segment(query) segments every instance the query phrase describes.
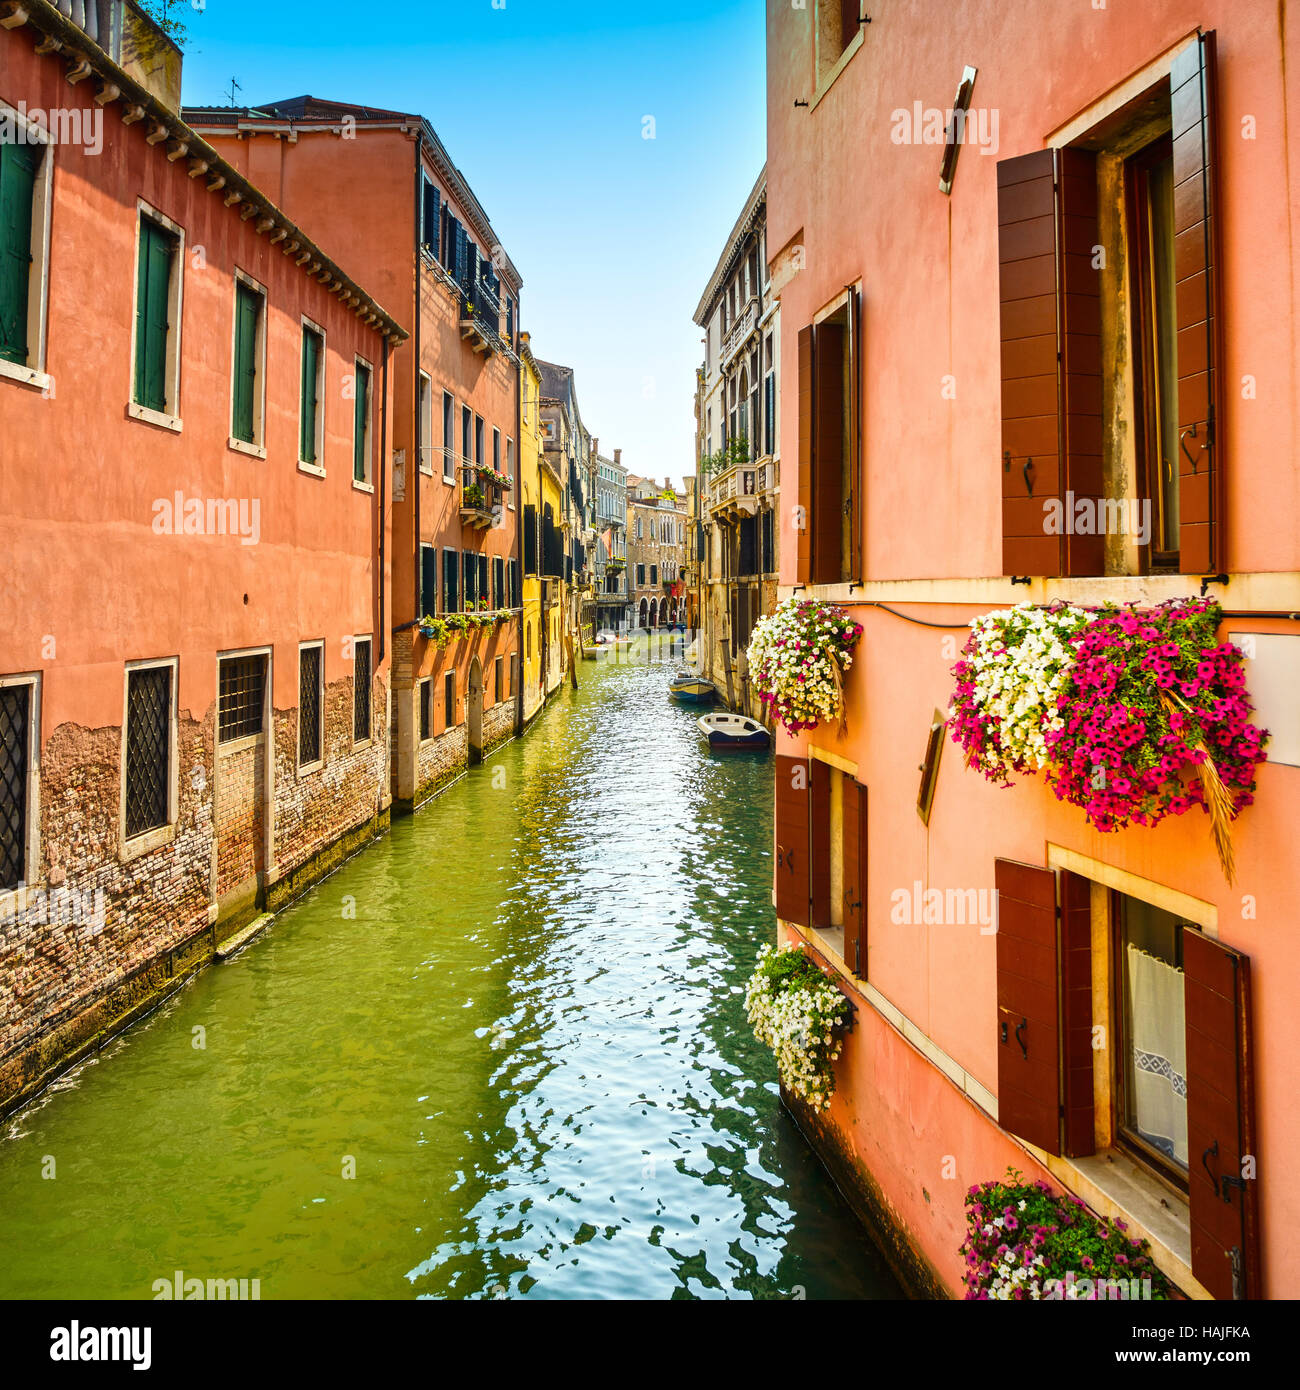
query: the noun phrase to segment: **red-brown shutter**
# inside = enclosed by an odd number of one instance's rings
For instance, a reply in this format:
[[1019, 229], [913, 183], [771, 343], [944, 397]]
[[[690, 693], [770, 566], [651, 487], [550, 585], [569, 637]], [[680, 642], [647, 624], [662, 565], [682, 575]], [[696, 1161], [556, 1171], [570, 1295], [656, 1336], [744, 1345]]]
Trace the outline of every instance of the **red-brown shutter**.
[[1224, 520], [1223, 423], [1216, 408], [1224, 398], [1221, 369], [1220, 256], [1218, 247], [1215, 34], [1204, 33], [1173, 58], [1171, 78], [1177, 342], [1179, 453], [1179, 566], [1183, 573], [1204, 574], [1224, 569]]
[[998, 897], [997, 964], [999, 1126], [1052, 1154], [1060, 1154], [1060, 1092], [1058, 1002], [1058, 965], [1055, 874], [1051, 870], [1000, 859], [995, 861], [995, 883]]
[[1067, 521], [1071, 500], [1102, 496], [1100, 340], [1100, 279], [1092, 260], [1098, 242], [1095, 155], [1085, 150], [1040, 150], [998, 163], [998, 195], [1002, 404], [1002, 508], [1004, 573], [1020, 575], [1100, 574], [1104, 568], [1101, 536], [1048, 533], [1045, 502], [1059, 498]]
[[848, 320], [847, 352], [848, 366], [847, 379], [850, 396], [846, 404], [849, 443], [850, 541], [848, 561], [848, 578], [860, 583], [864, 576], [863, 553], [863, 536], [866, 478], [861, 419], [863, 360], [861, 341], [861, 295], [855, 287], [850, 291], [847, 310]]
[[842, 833], [844, 962], [855, 975], [865, 979], [867, 972], [866, 890], [867, 881], [867, 788], [853, 778], [843, 776]]
[[1095, 1150], [1095, 1108], [1093, 1091], [1091, 905], [1091, 883], [1085, 878], [1065, 871], [1061, 876], [1060, 990], [1063, 1066], [1064, 1155], [1071, 1157], [1091, 1155]]
[[809, 788], [808, 765], [805, 759], [777, 754], [775, 778], [775, 904], [778, 918], [804, 926], [809, 925]]
[[1256, 1177], [1244, 1175], [1245, 1160], [1256, 1156], [1253, 1105], [1253, 1052], [1250, 1038], [1249, 959], [1196, 930], [1183, 930], [1185, 992], [1189, 1197], [1193, 1274], [1218, 1299], [1261, 1297], [1258, 1247], [1258, 1194]]
[[810, 877], [811, 925], [820, 928], [831, 928], [831, 907], [831, 767], [818, 759], [811, 759], [810, 764], [811, 781], [809, 818], [810, 830]]
[[814, 401], [811, 542], [811, 575], [813, 584], [836, 584], [842, 580], [842, 540], [844, 525], [844, 365], [845, 331], [842, 324], [828, 321], [815, 325]]
[[807, 585], [810, 581], [812, 498], [814, 370], [813, 329], [811, 324], [798, 332], [798, 463], [797, 486], [798, 511], [796, 519], [796, 584]]

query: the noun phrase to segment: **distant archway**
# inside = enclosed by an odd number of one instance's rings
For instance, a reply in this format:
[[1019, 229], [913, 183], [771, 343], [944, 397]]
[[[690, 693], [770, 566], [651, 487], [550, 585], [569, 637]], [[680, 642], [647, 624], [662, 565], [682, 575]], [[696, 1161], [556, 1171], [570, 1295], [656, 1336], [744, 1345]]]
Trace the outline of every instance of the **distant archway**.
[[480, 660], [476, 655], [471, 662], [469, 670], [467, 703], [469, 758], [471, 764], [481, 762], [482, 754], [483, 679]]
[[647, 627], [648, 604], [647, 599], [643, 597], [640, 601], [639, 610], [639, 625], [642, 629]]
[[654, 629], [658, 624], [658, 601], [653, 599], [650, 603], [649, 614], [649, 626]]

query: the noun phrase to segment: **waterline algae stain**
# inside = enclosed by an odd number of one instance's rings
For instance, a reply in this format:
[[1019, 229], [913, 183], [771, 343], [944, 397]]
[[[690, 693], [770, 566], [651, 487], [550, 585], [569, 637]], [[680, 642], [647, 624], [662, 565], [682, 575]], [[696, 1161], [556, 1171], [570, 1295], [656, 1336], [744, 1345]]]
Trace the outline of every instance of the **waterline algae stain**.
[[530, 730], [291, 907], [234, 959], [194, 979], [159, 1011], [8, 1121], [0, 1147], [0, 1202], [6, 1226], [0, 1297], [157, 1297], [202, 1279], [205, 1296], [344, 1298], [896, 1297], [900, 1290], [780, 1105], [771, 1055], [755, 1041], [744, 1017], [744, 986], [774, 929], [771, 901], [771, 760], [709, 758], [689, 710], [667, 700], [671, 666], [588, 665], [580, 692], [565, 691]]

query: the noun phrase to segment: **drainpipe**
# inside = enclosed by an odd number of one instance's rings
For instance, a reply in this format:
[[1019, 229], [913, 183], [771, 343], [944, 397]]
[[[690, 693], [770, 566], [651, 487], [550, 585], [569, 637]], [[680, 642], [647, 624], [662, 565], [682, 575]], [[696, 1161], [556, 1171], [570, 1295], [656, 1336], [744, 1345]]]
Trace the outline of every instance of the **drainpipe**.
[[375, 664], [376, 668], [383, 662], [386, 652], [385, 562], [386, 553], [385, 540], [386, 525], [385, 520], [386, 480], [388, 457], [387, 449], [388, 389], [390, 343], [385, 333], [381, 372], [381, 399], [383, 403], [381, 414], [381, 437], [378, 502], [378, 598], [379, 618], [377, 628], [379, 650]]
[[[516, 575], [520, 605], [517, 619], [516, 694], [515, 735], [522, 733], [524, 723], [523, 696], [525, 681], [524, 635], [525, 621], [523, 595], [523, 530], [522, 469], [523, 465], [522, 444], [523, 383], [525, 378], [521, 354], [516, 354], [519, 359], [515, 373], [516, 417], [515, 441], [516, 485], [519, 489], [516, 495]], [[510, 345], [513, 352], [520, 333], [522, 298], [520, 290], [515, 290], [514, 335]], [[538, 406], [540, 415], [540, 392]]]

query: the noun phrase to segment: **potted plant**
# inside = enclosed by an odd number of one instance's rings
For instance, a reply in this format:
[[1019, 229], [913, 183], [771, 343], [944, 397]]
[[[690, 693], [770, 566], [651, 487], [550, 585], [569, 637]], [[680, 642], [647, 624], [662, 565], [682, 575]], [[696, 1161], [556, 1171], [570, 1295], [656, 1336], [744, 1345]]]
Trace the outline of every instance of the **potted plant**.
[[763, 947], [746, 991], [745, 1012], [758, 1040], [773, 1050], [782, 1086], [818, 1111], [828, 1109], [835, 1087], [833, 1064], [841, 1052], [844, 1032], [851, 1020], [852, 1006], [846, 997], [799, 946], [792, 944], [776, 949], [769, 943]]
[[791, 734], [837, 718], [842, 732], [845, 726], [843, 675], [852, 665], [853, 651], [864, 629], [840, 607], [813, 600], [790, 599], [781, 602], [773, 612], [756, 622], [746, 655], [760, 699]]
[[462, 493], [462, 505], [480, 510], [485, 508], [485, 498], [483, 489], [476, 483], [464, 487]]
[[443, 620], [449, 633], [464, 635], [468, 628], [469, 624], [467, 616], [461, 613], [448, 613]]
[[448, 628], [446, 620], [427, 615], [420, 620], [419, 629], [422, 636], [435, 642], [439, 649], [445, 647], [448, 639]]

